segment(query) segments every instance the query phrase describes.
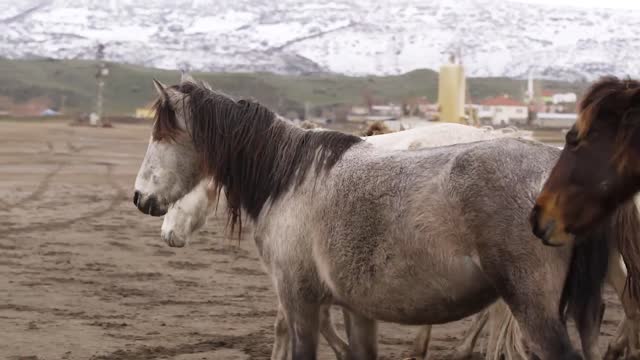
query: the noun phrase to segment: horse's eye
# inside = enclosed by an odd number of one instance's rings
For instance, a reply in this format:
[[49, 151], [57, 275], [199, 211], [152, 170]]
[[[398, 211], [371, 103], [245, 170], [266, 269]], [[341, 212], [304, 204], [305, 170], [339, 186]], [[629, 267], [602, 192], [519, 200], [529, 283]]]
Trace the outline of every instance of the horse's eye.
[[606, 193], [610, 190], [611, 186], [611, 182], [610, 181], [604, 180], [598, 184], [598, 190], [602, 193]]
[[574, 147], [578, 145], [579, 141], [579, 140], [576, 133], [572, 131], [570, 132], [568, 132], [566, 138], [566, 144], [570, 147]]

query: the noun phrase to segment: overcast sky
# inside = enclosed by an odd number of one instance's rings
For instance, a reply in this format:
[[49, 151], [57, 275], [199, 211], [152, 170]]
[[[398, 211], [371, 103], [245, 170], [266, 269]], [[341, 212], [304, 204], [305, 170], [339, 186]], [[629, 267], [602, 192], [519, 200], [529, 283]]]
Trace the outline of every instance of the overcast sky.
[[530, 3], [546, 4], [557, 5], [564, 5], [580, 7], [587, 7], [627, 9], [640, 9], [640, 0], [511, 0], [514, 1]]

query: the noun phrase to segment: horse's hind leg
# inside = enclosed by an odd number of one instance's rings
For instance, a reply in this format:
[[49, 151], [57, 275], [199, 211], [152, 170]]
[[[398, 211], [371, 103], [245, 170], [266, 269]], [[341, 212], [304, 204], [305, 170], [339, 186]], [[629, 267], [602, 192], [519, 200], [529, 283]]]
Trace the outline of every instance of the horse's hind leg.
[[288, 360], [288, 350], [290, 346], [290, 340], [287, 322], [282, 308], [279, 304], [275, 323], [274, 325], [275, 335], [273, 348], [271, 358], [271, 360]]
[[428, 346], [430, 341], [432, 326], [430, 325], [426, 325], [420, 327], [419, 331], [414, 341], [413, 348], [414, 348], [413, 352], [416, 357], [420, 359], [426, 359], [427, 357]]
[[609, 345], [604, 357], [604, 360], [616, 360], [623, 357], [624, 353], [629, 341], [628, 334], [627, 321], [625, 317], [619, 324], [616, 334], [614, 338]]
[[607, 278], [608, 283], [614, 288], [622, 304], [625, 314], [625, 318], [618, 330], [618, 335], [610, 346], [605, 355], [605, 359], [615, 359], [622, 355], [626, 348], [629, 357], [640, 358], [640, 345], [638, 337], [638, 333], [640, 320], [640, 313], [639, 304], [631, 298], [629, 293], [626, 289], [627, 270], [625, 265], [619, 252], [612, 250], [610, 254]]
[[377, 324], [375, 320], [369, 319], [351, 312], [349, 315], [349, 328], [348, 333], [349, 339], [349, 344], [350, 360], [370, 360], [377, 359]]
[[489, 309], [485, 309], [474, 317], [472, 325], [466, 333], [464, 338], [461, 344], [457, 348], [454, 353], [452, 357], [454, 359], [465, 359], [471, 357], [474, 348], [478, 338], [487, 322], [489, 315], [490, 311]]
[[349, 351], [349, 346], [337, 333], [331, 318], [330, 309], [330, 305], [323, 305], [320, 310], [320, 331], [323, 336], [327, 341], [327, 342], [334, 352], [337, 360], [347, 360]]

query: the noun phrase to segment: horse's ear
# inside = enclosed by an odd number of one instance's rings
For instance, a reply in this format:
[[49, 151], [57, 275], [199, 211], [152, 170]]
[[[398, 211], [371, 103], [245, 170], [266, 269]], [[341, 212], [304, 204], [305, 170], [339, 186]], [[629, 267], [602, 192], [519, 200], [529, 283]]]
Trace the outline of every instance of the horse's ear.
[[201, 81], [202, 86], [203, 86], [207, 89], [211, 91], [213, 91], [213, 89], [210, 84], [204, 81]]
[[160, 98], [162, 99], [163, 103], [167, 104], [171, 106], [175, 105], [182, 97], [183, 94], [178, 90], [174, 88], [176, 87], [167, 86], [156, 79], [153, 79], [154, 86]]
[[185, 71], [184, 70], [181, 74], [181, 83], [189, 82], [194, 83], [196, 83], [196, 80], [189, 74]]
[[170, 99], [167, 90], [167, 86], [166, 86], [156, 79], [154, 77], [153, 82], [154, 86], [157, 92], [159, 97], [166, 103], [168, 103]]

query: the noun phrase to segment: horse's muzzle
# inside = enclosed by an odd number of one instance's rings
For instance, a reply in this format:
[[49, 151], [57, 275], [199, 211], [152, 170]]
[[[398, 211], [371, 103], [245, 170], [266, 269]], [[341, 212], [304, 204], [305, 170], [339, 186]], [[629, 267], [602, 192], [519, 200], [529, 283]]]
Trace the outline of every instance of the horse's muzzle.
[[556, 222], [552, 220], [543, 225], [540, 224], [540, 206], [536, 204], [531, 211], [531, 215], [529, 217], [529, 221], [531, 224], [531, 228], [533, 231], [533, 235], [534, 235], [541, 240], [543, 244], [550, 246], [560, 246], [561, 244], [554, 243], [551, 239], [556, 229]]
[[159, 202], [156, 196], [145, 196], [140, 192], [136, 190], [133, 197], [133, 202], [136, 206], [142, 213], [147, 214], [153, 216], [162, 216], [167, 213], [168, 209]]

